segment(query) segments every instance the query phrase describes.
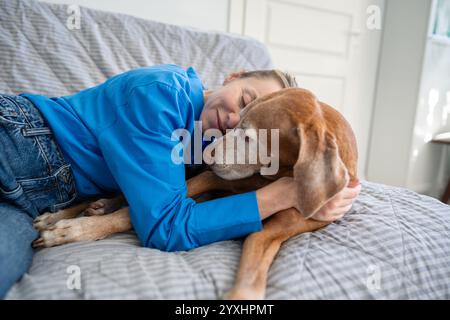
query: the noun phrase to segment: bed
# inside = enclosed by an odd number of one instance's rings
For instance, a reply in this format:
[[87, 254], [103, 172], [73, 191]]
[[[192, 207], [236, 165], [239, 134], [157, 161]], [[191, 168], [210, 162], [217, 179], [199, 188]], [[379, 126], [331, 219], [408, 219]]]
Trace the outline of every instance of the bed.
[[[48, 4], [31, 0], [0, 0], [0, 92], [9, 93], [35, 92], [51, 96], [64, 95], [102, 82], [108, 77], [132, 68], [162, 63], [175, 63], [185, 67], [194, 66], [209, 88], [220, 85], [225, 75], [232, 71], [243, 69], [249, 70], [270, 68], [272, 64], [269, 53], [263, 44], [250, 38], [215, 32], [207, 32], [149, 21], [125, 15], [92, 10], [81, 7], [81, 24], [79, 29], [69, 29], [67, 22], [69, 16], [66, 5]], [[284, 243], [269, 272], [267, 291], [267, 299], [450, 299], [450, 207], [433, 198], [405, 189], [362, 180], [362, 192], [352, 209], [343, 219], [317, 232], [299, 235]], [[220, 299], [231, 287], [238, 267], [243, 239], [219, 242], [189, 251], [168, 253], [141, 247], [134, 233], [130, 232], [115, 235], [101, 241], [75, 243], [36, 251], [31, 268], [7, 294], [7, 299]], [[78, 270], [80, 282], [74, 287], [70, 281], [73, 270]]]

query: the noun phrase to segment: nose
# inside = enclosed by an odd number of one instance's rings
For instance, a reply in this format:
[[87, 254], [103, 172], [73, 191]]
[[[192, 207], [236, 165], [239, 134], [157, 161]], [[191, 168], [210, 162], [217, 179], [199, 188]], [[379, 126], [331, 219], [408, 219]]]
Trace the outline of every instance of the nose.
[[239, 113], [232, 112], [234, 113], [228, 113], [227, 127], [229, 128], [233, 128], [238, 124], [240, 120], [240, 116]]

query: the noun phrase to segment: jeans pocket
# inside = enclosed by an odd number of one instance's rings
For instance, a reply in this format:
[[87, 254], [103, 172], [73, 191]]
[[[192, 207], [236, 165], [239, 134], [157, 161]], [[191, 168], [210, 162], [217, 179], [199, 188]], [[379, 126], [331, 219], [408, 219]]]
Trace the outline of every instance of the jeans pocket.
[[69, 164], [66, 164], [62, 166], [51, 175], [40, 178], [18, 180], [19, 183], [27, 196], [34, 204], [40, 213], [47, 212], [55, 212], [68, 206], [77, 198], [77, 194], [71, 168]]
[[35, 218], [38, 214], [38, 210], [26, 195], [21, 185], [15, 182], [15, 187], [9, 190], [5, 188], [5, 186], [0, 187], [0, 202], [4, 201], [13, 205], [19, 208], [27, 214], [32, 218]]
[[0, 94], [0, 120], [8, 124], [17, 125], [22, 126], [26, 124], [26, 120], [24, 115], [16, 100], [17, 96], [8, 95]]

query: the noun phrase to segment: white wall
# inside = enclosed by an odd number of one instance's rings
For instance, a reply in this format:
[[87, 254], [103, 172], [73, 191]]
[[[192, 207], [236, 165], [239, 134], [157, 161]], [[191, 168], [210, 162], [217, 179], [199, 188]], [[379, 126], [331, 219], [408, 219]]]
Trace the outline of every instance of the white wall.
[[410, 159], [406, 186], [419, 192], [429, 194], [438, 197], [442, 194], [448, 181], [450, 159], [448, 152], [448, 148], [440, 144], [434, 144], [429, 142], [432, 137], [438, 133], [450, 131], [450, 41], [442, 42], [429, 38], [426, 44], [424, 62], [416, 113], [412, 143], [410, 153]]
[[428, 29], [428, 13], [430, 9], [430, 2], [423, 0], [397, 0], [386, 2], [385, 16], [376, 100], [374, 108], [370, 149], [369, 153], [367, 177], [370, 180], [398, 186], [405, 186], [411, 146], [411, 138], [414, 126], [415, 116], [426, 38]]
[[40, 0], [45, 2], [65, 4], [75, 4], [99, 10], [117, 12], [132, 15], [146, 19], [183, 26], [187, 26], [202, 29], [221, 31], [228, 31], [229, 15], [231, 0], [161, 0], [80, 0]]
[[373, 118], [367, 177], [370, 180], [409, 188], [417, 192], [439, 197], [443, 191], [448, 179], [448, 153], [444, 146], [428, 143], [436, 133], [450, 129], [450, 42], [440, 42], [429, 38], [430, 14], [434, 3], [430, 0], [396, 0], [386, 2], [386, 12], [377, 90]]

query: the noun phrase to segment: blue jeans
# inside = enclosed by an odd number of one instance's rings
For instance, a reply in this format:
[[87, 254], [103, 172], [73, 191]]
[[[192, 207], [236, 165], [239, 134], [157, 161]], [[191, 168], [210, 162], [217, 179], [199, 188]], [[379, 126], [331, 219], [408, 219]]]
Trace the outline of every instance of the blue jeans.
[[33, 255], [32, 241], [38, 237], [38, 232], [32, 227], [32, 221], [39, 215], [45, 212], [54, 212], [68, 206], [76, 200], [77, 195], [72, 171], [70, 166], [64, 159], [60, 149], [53, 138], [51, 130], [39, 111], [29, 100], [20, 96], [0, 94], [0, 298], [4, 298], [7, 292], [13, 285], [30, 267]]

